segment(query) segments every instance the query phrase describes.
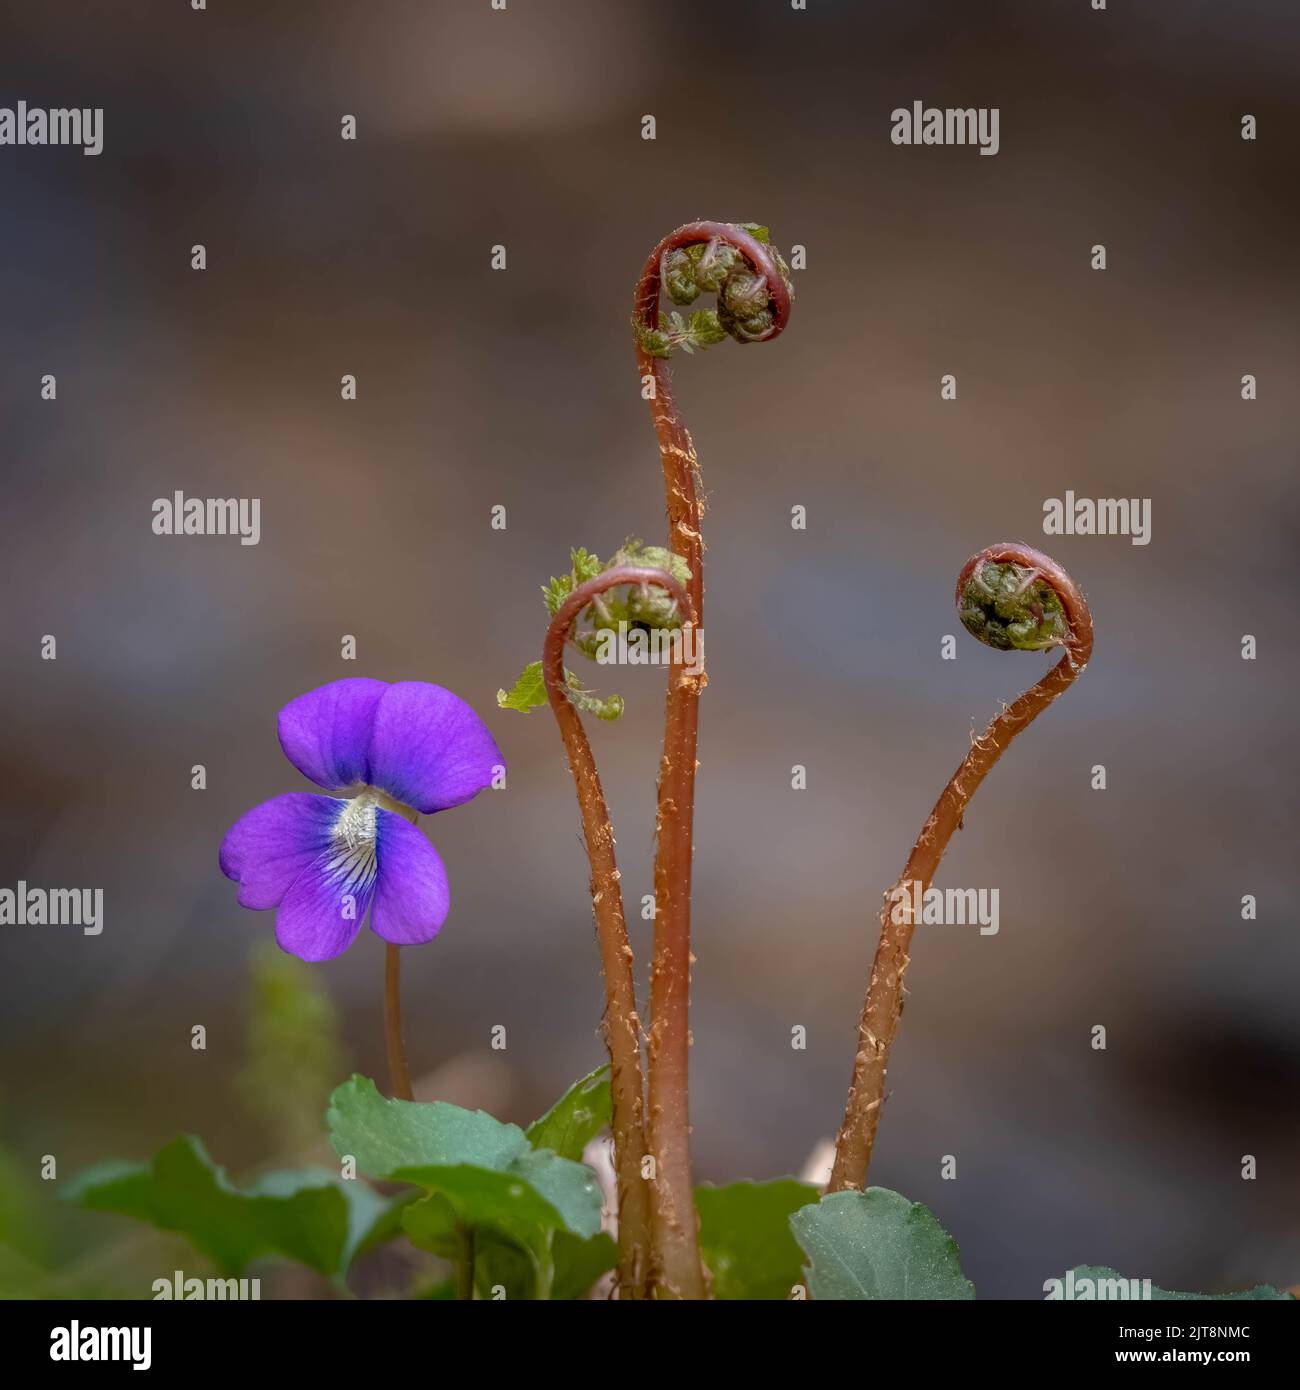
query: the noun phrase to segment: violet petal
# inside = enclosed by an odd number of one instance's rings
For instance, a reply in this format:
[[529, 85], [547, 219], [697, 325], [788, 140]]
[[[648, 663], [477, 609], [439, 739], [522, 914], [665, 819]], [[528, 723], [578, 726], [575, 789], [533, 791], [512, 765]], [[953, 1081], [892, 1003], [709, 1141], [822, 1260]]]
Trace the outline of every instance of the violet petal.
[[470, 706], [446, 689], [426, 682], [399, 682], [388, 687], [376, 710], [368, 760], [368, 781], [399, 801], [427, 814], [464, 804], [491, 783], [495, 768], [505, 764], [490, 731]]
[[435, 848], [417, 827], [399, 815], [382, 809], [377, 816], [377, 848], [378, 876], [371, 921], [372, 930], [388, 942], [399, 945], [412, 945], [427, 942], [437, 935], [449, 912], [449, 890], [445, 868]]
[[229, 829], [221, 844], [219, 863], [224, 875], [239, 882], [238, 902], [246, 908], [259, 910], [277, 907], [298, 876], [328, 848], [331, 828], [338, 814], [339, 803], [336, 799], [307, 793], [293, 793], [276, 797], [249, 810]]
[[376, 709], [389, 688], [388, 683], [368, 678], [345, 678], [308, 692], [292, 700], [280, 713], [278, 723], [279, 739], [287, 759], [315, 784], [335, 791], [368, 782], [368, 759]]
[[300, 874], [283, 898], [276, 916], [276, 938], [282, 949], [310, 963], [330, 959], [343, 953], [356, 937], [374, 892], [374, 875], [354, 881], [339, 873], [335, 854], [330, 851], [319, 857]]

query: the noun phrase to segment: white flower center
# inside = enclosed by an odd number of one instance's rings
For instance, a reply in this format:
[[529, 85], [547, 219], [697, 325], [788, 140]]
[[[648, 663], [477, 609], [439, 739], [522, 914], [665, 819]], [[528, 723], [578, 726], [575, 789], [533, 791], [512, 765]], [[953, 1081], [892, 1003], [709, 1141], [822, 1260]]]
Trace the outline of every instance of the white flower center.
[[373, 885], [377, 872], [376, 835], [379, 794], [368, 789], [353, 799], [344, 802], [332, 829], [330, 855], [326, 868], [327, 874], [343, 894], [357, 896], [365, 892]]

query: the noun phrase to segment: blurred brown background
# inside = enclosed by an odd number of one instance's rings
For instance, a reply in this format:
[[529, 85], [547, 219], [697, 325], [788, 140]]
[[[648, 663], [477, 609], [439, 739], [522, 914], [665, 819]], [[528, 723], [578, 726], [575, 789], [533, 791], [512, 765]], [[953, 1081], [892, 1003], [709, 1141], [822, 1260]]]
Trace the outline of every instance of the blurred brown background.
[[[252, 803], [305, 786], [276, 745], [275, 713], [298, 692], [344, 675], [430, 679], [456, 690], [488, 719], [510, 763], [509, 788], [426, 824], [452, 875], [454, 913], [434, 946], [406, 953], [407, 1042], [416, 1068], [460, 1077], [449, 1097], [526, 1121], [600, 1055], [601, 1002], [577, 812], [552, 718], [497, 712], [493, 698], [541, 648], [540, 584], [578, 543], [607, 554], [627, 535], [663, 536], [660, 473], [627, 330], [632, 283], [655, 240], [692, 217], [765, 221], [780, 247], [808, 247], [789, 333], [762, 350], [727, 343], [674, 369], [710, 491], [706, 699], [698, 812], [693, 1102], [697, 1175], [715, 1181], [795, 1172], [839, 1121], [879, 900], [972, 732], [1043, 669], [1040, 659], [989, 652], [959, 633], [950, 590], [963, 560], [988, 542], [1020, 538], [1054, 553], [1090, 595], [1099, 637], [1088, 674], [997, 768], [944, 864], [940, 884], [1001, 887], [1001, 931], [921, 930], [872, 1179], [933, 1206], [983, 1296], [1030, 1297], [1076, 1262], [1106, 1263], [1173, 1288], [1300, 1282], [1300, 1056], [1295, 919], [1295, 336], [1300, 11], [1286, 3], [915, 2], [551, 0], [319, 3], [17, 4], [0, 6], [0, 104], [104, 106], [105, 152], [0, 148], [0, 404], [4, 458], [3, 883], [103, 886], [104, 935], [30, 926], [0, 931], [0, 1135], [20, 1166], [146, 1156], [178, 1130], [196, 1131], [235, 1173], [273, 1157], [236, 1098], [250, 952], [274, 919], [242, 911], [215, 864], [221, 834]], [[623, 672], [628, 716], [592, 732], [613, 809], [630, 908], [649, 890], [662, 679]], [[379, 943], [366, 932], [346, 956], [322, 968], [359, 1069], [382, 1076]], [[152, 535], [151, 502], [174, 493], [262, 498], [262, 544]], [[1001, 108], [1001, 152], [891, 146], [889, 111], [913, 103]], [[1152, 498], [1153, 539], [1042, 537], [1042, 502], [1064, 494]], [[71, 1214], [56, 1225], [56, 1260], [107, 1237], [107, 1219]], [[358, 662], [339, 660], [341, 634], [358, 636]], [[339, 400], [342, 373], [358, 376], [358, 402]]]

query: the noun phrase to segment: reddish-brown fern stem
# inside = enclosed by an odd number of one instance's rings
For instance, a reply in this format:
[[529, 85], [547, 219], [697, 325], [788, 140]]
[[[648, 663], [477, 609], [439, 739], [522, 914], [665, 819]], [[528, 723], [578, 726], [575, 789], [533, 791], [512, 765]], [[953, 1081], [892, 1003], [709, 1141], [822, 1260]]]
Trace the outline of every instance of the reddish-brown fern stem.
[[594, 759], [580, 716], [567, 695], [563, 661], [565, 645], [576, 617], [599, 595], [621, 585], [653, 584], [667, 590], [676, 600], [687, 623], [694, 618], [690, 595], [673, 576], [651, 567], [618, 566], [577, 586], [560, 605], [547, 630], [543, 654], [543, 675], [549, 702], [561, 732], [577, 794], [591, 874], [591, 894], [606, 988], [604, 1030], [611, 1063], [612, 1120], [619, 1213], [619, 1285], [621, 1298], [644, 1298], [650, 1277], [651, 1231], [649, 1191], [640, 1173], [647, 1149], [644, 1122], [644, 1087], [631, 948], [626, 928], [612, 826]]
[[[648, 1040], [650, 1145], [656, 1162], [655, 1243], [661, 1297], [704, 1298], [708, 1294], [700, 1258], [689, 1153], [688, 1067], [689, 1031], [690, 923], [694, 794], [698, 733], [698, 697], [706, 679], [675, 662], [669, 672], [664, 745], [658, 793], [655, 887], [655, 941], [651, 986], [651, 1027]], [[653, 379], [654, 395], [648, 400], [662, 460], [671, 548], [690, 568], [689, 591], [697, 624], [703, 618], [702, 504], [698, 458], [674, 399], [667, 362], [637, 345], [637, 363], [642, 380]], [[634, 293], [634, 327], [658, 328], [663, 257], [671, 251], [715, 239], [740, 251], [765, 278], [774, 325], [766, 340], [776, 337], [789, 321], [790, 293], [769, 247], [737, 225], [707, 221], [683, 225], [663, 239], [648, 258]]]
[[969, 560], [957, 580], [958, 603], [973, 571], [987, 562], [1018, 565], [1050, 585], [1061, 601], [1068, 626], [1062, 658], [1043, 677], [991, 722], [947, 784], [918, 836], [901, 877], [885, 897], [880, 917], [881, 931], [860, 1023], [854, 1070], [828, 1191], [864, 1187], [885, 1092], [886, 1072], [903, 1005], [904, 980], [914, 926], [910, 913], [893, 911], [899, 893], [918, 883], [921, 894], [929, 887], [954, 831], [958, 828], [971, 797], [1013, 740], [1082, 673], [1092, 653], [1093, 627], [1087, 601], [1066, 572], [1046, 555], [1023, 544], [1003, 543], [989, 547]]

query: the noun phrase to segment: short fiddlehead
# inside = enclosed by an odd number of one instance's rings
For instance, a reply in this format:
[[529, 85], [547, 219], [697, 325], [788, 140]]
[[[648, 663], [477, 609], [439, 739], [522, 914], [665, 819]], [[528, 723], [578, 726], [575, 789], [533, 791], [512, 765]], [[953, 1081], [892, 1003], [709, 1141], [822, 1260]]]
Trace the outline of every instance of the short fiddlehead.
[[604, 1029], [611, 1065], [612, 1120], [619, 1215], [619, 1284], [621, 1298], [644, 1298], [650, 1274], [651, 1235], [649, 1193], [641, 1174], [641, 1162], [647, 1151], [644, 1121], [644, 1084], [641, 1057], [641, 1034], [636, 1005], [632, 952], [626, 928], [613, 831], [592, 751], [564, 671], [564, 651], [577, 618], [608, 591], [623, 586], [657, 586], [671, 596], [688, 622], [694, 615], [689, 593], [674, 575], [646, 566], [617, 565], [575, 586], [556, 610], [546, 633], [542, 664], [546, 694], [560, 730], [577, 793], [591, 874], [590, 887], [606, 989]]

